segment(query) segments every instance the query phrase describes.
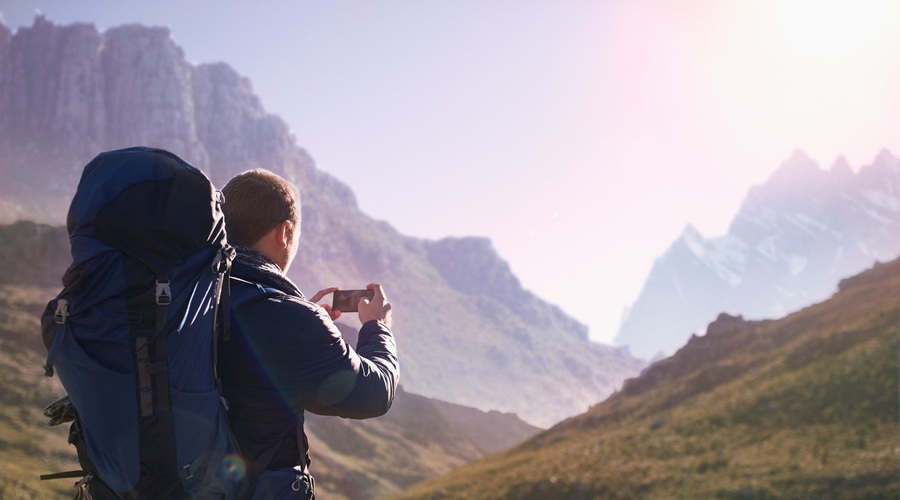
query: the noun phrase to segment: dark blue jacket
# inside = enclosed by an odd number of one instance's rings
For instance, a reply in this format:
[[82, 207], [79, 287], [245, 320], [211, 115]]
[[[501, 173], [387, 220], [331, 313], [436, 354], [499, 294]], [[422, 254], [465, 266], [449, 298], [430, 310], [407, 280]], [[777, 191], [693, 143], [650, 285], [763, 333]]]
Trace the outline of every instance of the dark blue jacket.
[[219, 372], [229, 409], [228, 416], [244, 457], [252, 463], [267, 455], [267, 450], [277, 449], [267, 469], [307, 464], [300, 459], [309, 452], [303, 429], [303, 412], [308, 411], [318, 414], [361, 419], [383, 415], [390, 408], [398, 383], [399, 371], [396, 347], [391, 331], [383, 323], [372, 320], [361, 326], [356, 351], [347, 344], [325, 310], [304, 299], [297, 289], [292, 290], [255, 266], [241, 261], [239, 256], [232, 269], [232, 276], [246, 281], [232, 280], [233, 307], [230, 339], [219, 344]]

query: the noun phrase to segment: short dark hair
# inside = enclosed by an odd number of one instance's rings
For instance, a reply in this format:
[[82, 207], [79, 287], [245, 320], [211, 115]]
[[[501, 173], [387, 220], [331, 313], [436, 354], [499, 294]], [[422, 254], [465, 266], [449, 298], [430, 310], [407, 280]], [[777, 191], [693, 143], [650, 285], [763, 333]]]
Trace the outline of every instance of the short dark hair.
[[289, 220], [298, 226], [300, 222], [300, 196], [298, 190], [292, 183], [266, 169], [254, 169], [237, 175], [228, 182], [222, 190], [224, 197], [223, 209], [228, 240], [234, 245], [251, 246], [258, 242], [264, 235], [283, 222]]

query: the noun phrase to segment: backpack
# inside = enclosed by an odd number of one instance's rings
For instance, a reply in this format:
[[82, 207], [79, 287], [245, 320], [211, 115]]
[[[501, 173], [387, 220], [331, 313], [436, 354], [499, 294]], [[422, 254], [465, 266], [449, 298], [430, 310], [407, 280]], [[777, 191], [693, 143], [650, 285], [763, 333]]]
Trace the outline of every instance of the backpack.
[[[220, 195], [202, 172], [166, 150], [139, 147], [101, 153], [86, 165], [66, 218], [73, 260], [63, 278], [63, 290], [49, 303], [42, 317], [42, 332], [48, 351], [46, 376], [58, 375], [75, 411], [69, 438], [78, 452], [82, 479], [76, 486], [89, 485], [92, 498], [239, 498], [247, 488], [246, 468], [230, 429], [216, 371], [216, 344], [227, 317], [219, 308], [234, 251], [227, 243]], [[68, 472], [43, 477], [73, 477]]]

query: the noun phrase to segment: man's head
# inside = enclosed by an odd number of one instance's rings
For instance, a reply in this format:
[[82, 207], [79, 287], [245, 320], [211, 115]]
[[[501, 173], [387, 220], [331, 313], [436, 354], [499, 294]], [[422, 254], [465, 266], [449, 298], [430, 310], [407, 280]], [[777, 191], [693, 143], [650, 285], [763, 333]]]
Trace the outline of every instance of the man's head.
[[300, 210], [300, 197], [296, 188], [292, 183], [269, 171], [262, 169], [256, 169], [241, 173], [230, 180], [222, 190], [225, 200], [223, 207], [229, 243], [254, 248], [273, 260], [286, 272], [296, 253], [301, 221]]

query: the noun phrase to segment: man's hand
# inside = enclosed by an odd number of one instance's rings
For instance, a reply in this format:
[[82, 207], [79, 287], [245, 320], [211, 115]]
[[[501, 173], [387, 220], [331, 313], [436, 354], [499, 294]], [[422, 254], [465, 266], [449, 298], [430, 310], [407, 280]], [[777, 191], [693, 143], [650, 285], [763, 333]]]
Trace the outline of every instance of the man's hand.
[[364, 297], [360, 301], [358, 307], [358, 312], [360, 323], [364, 324], [372, 319], [382, 321], [389, 329], [392, 323], [391, 310], [391, 305], [387, 300], [383, 290], [380, 284], [369, 284], [365, 289], [374, 290], [374, 297], [370, 300]]
[[[309, 301], [316, 303], [320, 300], [327, 295], [332, 293], [338, 290], [338, 287], [330, 287], [316, 293]], [[336, 310], [332, 310], [331, 305], [327, 304], [317, 304], [321, 307], [326, 310], [330, 317], [332, 321], [337, 320], [341, 315], [341, 311]]]

